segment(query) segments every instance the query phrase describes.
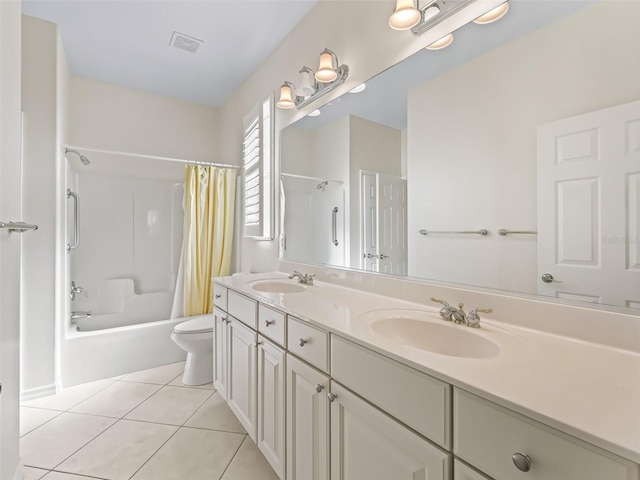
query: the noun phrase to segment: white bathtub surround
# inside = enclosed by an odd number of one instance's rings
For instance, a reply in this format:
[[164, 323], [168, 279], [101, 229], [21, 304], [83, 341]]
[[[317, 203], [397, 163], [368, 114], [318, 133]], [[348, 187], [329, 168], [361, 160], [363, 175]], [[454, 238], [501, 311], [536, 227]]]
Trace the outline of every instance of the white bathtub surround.
[[[290, 272], [294, 269], [315, 274], [314, 286], [297, 293], [267, 293], [255, 288], [259, 279], [276, 279], [284, 282], [287, 274], [275, 272], [242, 277], [238, 276], [216, 280], [226, 286], [299, 318], [322, 330], [357, 343], [465, 391], [476, 395], [637, 463], [640, 462], [640, 440], [636, 428], [640, 423], [640, 386], [637, 375], [640, 370], [640, 354], [637, 343], [639, 337], [637, 317], [499, 295], [343, 270], [286, 263], [282, 271]], [[446, 298], [452, 305], [463, 301], [467, 311], [476, 306], [493, 308], [494, 313], [483, 315], [482, 327], [474, 333], [499, 346], [499, 354], [484, 358], [469, 358], [437, 354], [411, 347], [375, 333], [367, 324], [368, 312], [391, 309], [430, 313], [433, 322], [441, 322], [437, 314], [440, 306], [428, 301], [431, 296]], [[453, 328], [468, 329], [463, 326], [445, 324]], [[590, 325], [597, 331], [583, 331]]]
[[233, 238], [233, 231], [236, 179], [236, 170], [231, 168], [223, 168], [193, 165], [185, 167], [184, 224], [184, 315], [189, 316], [211, 312], [213, 303], [213, 291], [210, 277], [229, 275], [230, 269]]
[[[106, 381], [99, 390], [82, 386], [67, 390], [76, 392], [73, 402], [52, 397], [40, 400], [40, 407], [23, 407], [23, 416], [30, 426], [21, 439], [23, 458], [23, 480], [82, 480], [92, 478], [116, 480], [135, 479], [169, 480], [177, 478], [231, 480], [253, 479], [260, 480], [275, 480], [275, 475], [225, 404], [210, 384], [199, 389], [186, 387], [181, 383], [183, 362], [136, 373]], [[73, 407], [66, 407], [77, 401]]]

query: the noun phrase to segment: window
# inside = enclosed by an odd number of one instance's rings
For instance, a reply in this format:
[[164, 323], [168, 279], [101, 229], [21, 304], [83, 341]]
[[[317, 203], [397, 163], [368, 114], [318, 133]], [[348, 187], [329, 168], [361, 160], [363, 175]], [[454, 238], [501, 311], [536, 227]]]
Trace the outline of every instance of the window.
[[244, 236], [261, 240], [273, 240], [273, 183], [272, 179], [273, 163], [273, 140], [274, 136], [273, 117], [273, 97], [270, 96], [254, 109], [244, 120], [243, 162], [244, 174]]

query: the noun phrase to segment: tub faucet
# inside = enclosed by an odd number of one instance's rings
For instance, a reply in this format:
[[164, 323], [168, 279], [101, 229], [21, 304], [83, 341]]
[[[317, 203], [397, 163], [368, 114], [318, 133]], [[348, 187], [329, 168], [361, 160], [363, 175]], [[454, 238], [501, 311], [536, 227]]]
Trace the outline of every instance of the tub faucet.
[[313, 285], [313, 277], [315, 277], [315, 274], [303, 274], [297, 271], [294, 271], [290, 276], [289, 274], [289, 279], [298, 278], [298, 283], [306, 285]]
[[71, 321], [75, 320], [87, 318], [91, 318], [92, 314], [91, 310], [87, 311], [72, 311], [71, 314]]

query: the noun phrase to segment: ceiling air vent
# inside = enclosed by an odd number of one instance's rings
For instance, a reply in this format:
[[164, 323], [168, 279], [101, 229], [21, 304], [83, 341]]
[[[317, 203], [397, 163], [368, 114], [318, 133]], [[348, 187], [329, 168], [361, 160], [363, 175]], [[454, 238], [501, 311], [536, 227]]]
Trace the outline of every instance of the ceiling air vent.
[[174, 31], [171, 38], [169, 45], [195, 54], [199, 47], [204, 41], [182, 33]]

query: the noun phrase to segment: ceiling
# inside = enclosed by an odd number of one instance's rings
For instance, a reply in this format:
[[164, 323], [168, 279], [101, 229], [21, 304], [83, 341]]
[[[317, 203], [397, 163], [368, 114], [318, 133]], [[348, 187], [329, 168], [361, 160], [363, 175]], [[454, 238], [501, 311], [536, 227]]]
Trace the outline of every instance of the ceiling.
[[[221, 106], [230, 95], [268, 56], [283, 39], [319, 0], [22, 0], [22, 13], [57, 24], [72, 74], [209, 106]], [[195, 54], [169, 45], [174, 31], [202, 41]]]

